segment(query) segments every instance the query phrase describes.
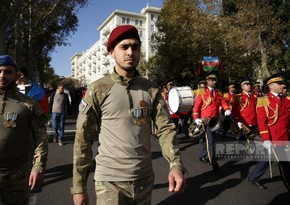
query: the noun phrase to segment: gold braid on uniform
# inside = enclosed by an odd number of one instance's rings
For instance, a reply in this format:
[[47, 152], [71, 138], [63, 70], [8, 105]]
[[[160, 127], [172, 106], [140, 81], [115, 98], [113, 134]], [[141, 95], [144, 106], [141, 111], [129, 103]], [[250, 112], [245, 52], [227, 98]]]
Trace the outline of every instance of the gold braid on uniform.
[[231, 104], [234, 100], [234, 98], [229, 99], [229, 97], [228, 93], [225, 93], [224, 96], [225, 99], [226, 97], [226, 101], [228, 106], [231, 111], [232, 111], [232, 105]]
[[269, 116], [269, 113], [268, 109], [264, 108], [266, 109], [266, 114], [269, 119], [273, 119], [274, 117], [273, 123], [267, 125], [270, 126], [271, 126], [277, 122], [278, 116], [278, 104], [276, 104], [276, 109], [275, 110], [269, 106], [266, 106], [274, 112], [273, 116]]
[[[264, 107], [266, 114], [267, 118], [269, 119], [273, 119], [273, 123], [267, 125], [270, 126], [271, 126], [277, 122], [278, 118], [278, 105], [276, 102], [276, 107], [275, 109], [270, 107], [270, 103], [267, 97], [259, 97], [257, 103], [257, 108], [260, 107]], [[273, 116], [269, 116], [269, 109], [273, 111], [274, 112]]]
[[210, 105], [212, 100], [211, 97], [208, 97], [205, 101], [204, 95], [202, 95], [202, 100], [204, 104], [201, 108], [201, 110], [205, 109], [206, 108]]
[[246, 100], [244, 104], [243, 105], [242, 101], [239, 99], [238, 103], [239, 101], [239, 104], [241, 107], [240, 111], [244, 110], [249, 104], [249, 101], [247, 97]]

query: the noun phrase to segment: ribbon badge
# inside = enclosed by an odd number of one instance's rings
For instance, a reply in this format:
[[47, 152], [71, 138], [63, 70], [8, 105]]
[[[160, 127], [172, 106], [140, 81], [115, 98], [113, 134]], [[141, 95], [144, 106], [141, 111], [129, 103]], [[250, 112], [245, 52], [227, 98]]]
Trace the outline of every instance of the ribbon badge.
[[4, 116], [4, 120], [3, 125], [5, 128], [15, 128], [16, 126], [17, 113], [13, 112], [9, 112], [3, 115]]
[[135, 125], [140, 126], [143, 124], [146, 124], [149, 120], [148, 121], [149, 114], [147, 106], [146, 108], [147, 103], [143, 100], [142, 99], [139, 103], [139, 107], [141, 108], [137, 108], [133, 109], [133, 112], [132, 112], [135, 119]]

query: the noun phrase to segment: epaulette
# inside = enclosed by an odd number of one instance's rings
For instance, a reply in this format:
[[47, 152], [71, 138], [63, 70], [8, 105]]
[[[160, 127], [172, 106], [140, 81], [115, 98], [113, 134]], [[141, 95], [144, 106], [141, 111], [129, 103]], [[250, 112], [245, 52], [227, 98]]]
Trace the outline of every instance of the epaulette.
[[216, 89], [219, 93], [221, 96], [223, 94], [221, 90], [217, 89]]
[[226, 93], [222, 96], [225, 98], [228, 98], [228, 93]]
[[197, 95], [204, 95], [205, 91], [204, 93], [204, 89], [197, 89], [196, 94]]
[[262, 96], [264, 97], [258, 97], [257, 103], [257, 107], [259, 107], [266, 106], [270, 104], [268, 97]]
[[287, 96], [287, 99], [290, 100], [290, 96]]

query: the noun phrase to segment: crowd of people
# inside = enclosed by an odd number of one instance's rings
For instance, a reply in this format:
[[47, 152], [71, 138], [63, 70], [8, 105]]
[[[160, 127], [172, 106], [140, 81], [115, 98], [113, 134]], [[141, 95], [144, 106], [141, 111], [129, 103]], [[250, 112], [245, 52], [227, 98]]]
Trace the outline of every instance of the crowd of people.
[[[79, 205], [89, 204], [89, 196], [87, 190], [87, 180], [93, 166], [93, 153], [92, 148], [96, 138], [98, 142], [98, 152], [95, 158], [95, 168], [94, 179], [97, 204], [102, 205], [118, 204], [122, 205], [131, 204], [150, 205], [154, 181], [154, 174], [151, 155], [150, 137], [154, 134], [159, 140], [162, 153], [169, 165], [168, 174], [169, 192], [180, 193], [184, 192], [186, 167], [183, 163], [176, 138], [179, 131], [187, 137], [194, 136], [189, 130], [189, 126], [193, 124], [197, 128], [193, 131], [204, 129], [200, 137], [202, 148], [199, 155], [200, 162], [211, 166], [214, 173], [222, 171], [217, 161], [215, 149], [216, 131], [210, 124], [213, 120], [219, 119], [223, 115], [223, 131], [221, 136], [226, 138], [228, 133], [234, 127], [244, 132], [237, 140], [246, 141], [252, 138], [253, 133], [258, 133], [268, 154], [273, 153], [278, 164], [284, 184], [290, 191], [290, 162], [285, 159], [288, 151], [289, 132], [290, 100], [287, 96], [287, 89], [286, 84], [281, 73], [276, 73], [264, 80], [263, 84], [268, 87], [268, 93], [262, 93], [259, 82], [252, 84], [251, 79], [245, 78], [240, 83], [241, 93], [236, 93], [236, 85], [232, 84], [227, 85], [228, 92], [222, 93], [217, 87], [219, 77], [217, 72], [212, 71], [207, 73], [198, 83], [198, 89], [189, 91], [192, 95], [192, 104], [188, 110], [172, 111], [169, 105], [170, 98], [168, 94], [175, 86], [173, 80], [169, 80], [161, 87], [157, 84], [141, 76], [137, 69], [141, 53], [141, 40], [137, 29], [130, 25], [123, 25], [115, 28], [110, 34], [107, 46], [107, 50], [115, 61], [114, 72], [92, 83], [85, 94], [76, 101], [73, 113], [77, 114], [76, 131], [73, 151], [72, 192], [74, 204]], [[55, 141], [63, 146], [64, 123], [72, 104], [63, 86], [59, 84], [55, 92], [48, 95], [29, 78], [25, 69], [19, 69], [11, 56], [3, 55], [0, 59], [0, 121], [1, 125], [0, 168], [0, 202], [6, 205], [28, 205], [29, 191], [41, 186], [46, 165], [48, 153], [46, 130], [47, 114], [52, 112], [52, 119]], [[262, 189], [267, 189], [259, 180], [270, 164], [260, 160], [248, 178], [248, 182]]]

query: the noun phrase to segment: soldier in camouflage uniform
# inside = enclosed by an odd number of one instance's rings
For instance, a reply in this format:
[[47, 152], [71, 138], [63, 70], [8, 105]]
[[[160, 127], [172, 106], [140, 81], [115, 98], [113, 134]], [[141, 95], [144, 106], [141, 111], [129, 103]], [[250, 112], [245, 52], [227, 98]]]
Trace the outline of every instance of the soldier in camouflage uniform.
[[47, 145], [45, 123], [45, 116], [40, 107], [37, 101], [19, 92], [16, 86], [17, 72], [17, 67], [11, 56], [0, 56], [0, 134], [0, 204], [11, 205], [27, 205], [29, 200], [29, 195], [30, 191], [38, 187], [42, 183], [47, 157], [48, 150]]
[[89, 204], [89, 197], [87, 193], [86, 181], [92, 167], [92, 147], [94, 139], [98, 137], [99, 146], [96, 158], [95, 181], [97, 204], [102, 205], [118, 204], [123, 205], [131, 204], [138, 205], [151, 205], [151, 195], [154, 179], [154, 175], [151, 156], [151, 145], [150, 141], [151, 127], [151, 120], [155, 123], [163, 155], [170, 162], [169, 175], [169, 191], [175, 193], [182, 192], [185, 184], [183, 175], [184, 169], [176, 139], [176, 132], [174, 123], [170, 120], [169, 113], [165, 102], [157, 85], [150, 81], [140, 76], [136, 68], [139, 63], [141, 42], [136, 28], [129, 25], [125, 25], [115, 28], [111, 33], [108, 42], [107, 49], [116, 62], [113, 73], [92, 83], [80, 105], [74, 147], [73, 176], [73, 184], [72, 191], [75, 205]]

